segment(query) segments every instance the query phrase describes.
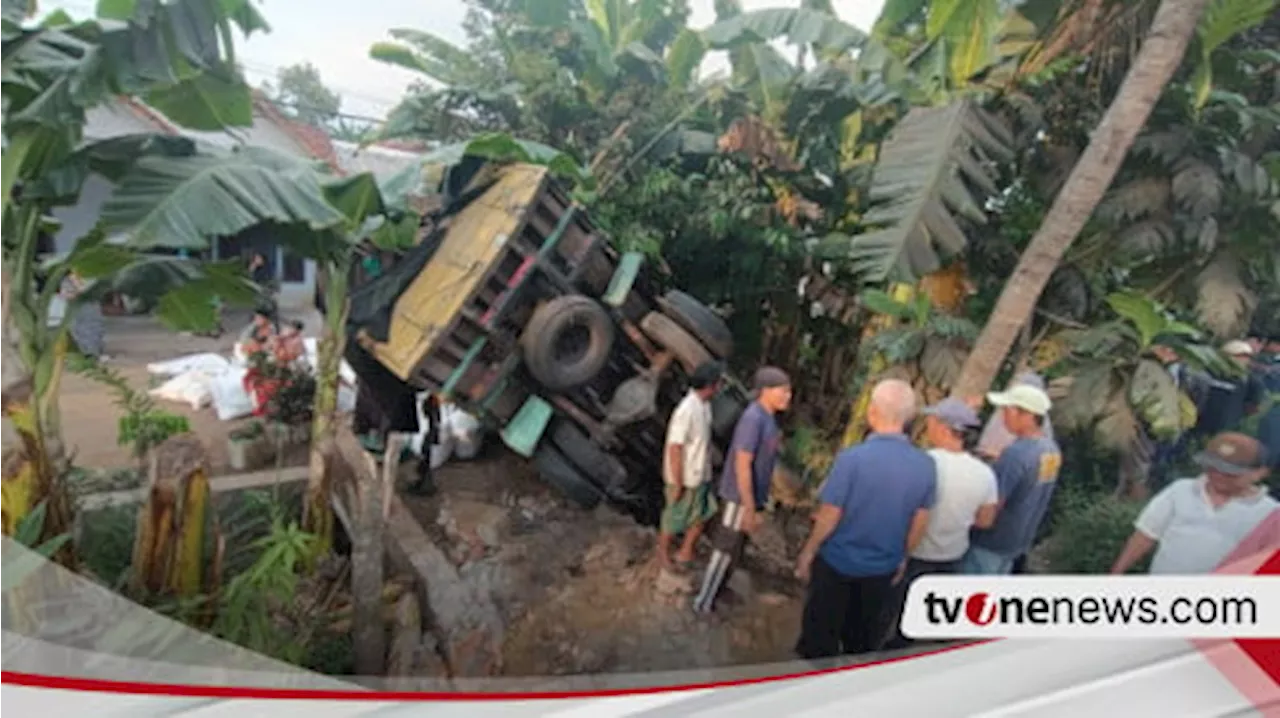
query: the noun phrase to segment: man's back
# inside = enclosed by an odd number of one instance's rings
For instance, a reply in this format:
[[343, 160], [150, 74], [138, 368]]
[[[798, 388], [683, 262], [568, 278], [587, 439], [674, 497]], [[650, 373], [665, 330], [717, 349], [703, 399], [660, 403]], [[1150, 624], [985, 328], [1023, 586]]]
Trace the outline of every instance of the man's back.
[[1018, 556], [1030, 548], [1053, 495], [1062, 461], [1060, 449], [1055, 442], [1045, 437], [1019, 439], [1004, 452], [994, 466], [1000, 497], [1004, 502], [991, 529], [975, 531], [971, 538], [972, 544], [1008, 557]]
[[924, 536], [912, 556], [921, 560], [942, 562], [957, 560], [963, 556], [969, 545], [969, 533], [980, 507], [998, 502], [998, 492], [995, 474], [988, 465], [967, 452], [933, 449], [928, 452], [937, 466], [937, 495]]
[[821, 502], [841, 507], [843, 512], [839, 524], [820, 549], [819, 556], [836, 570], [847, 576], [876, 576], [892, 573], [903, 560], [908, 529], [916, 511], [933, 506], [936, 488], [936, 466], [931, 456], [913, 446], [902, 434], [873, 434], [862, 443], [840, 453], [821, 492]]

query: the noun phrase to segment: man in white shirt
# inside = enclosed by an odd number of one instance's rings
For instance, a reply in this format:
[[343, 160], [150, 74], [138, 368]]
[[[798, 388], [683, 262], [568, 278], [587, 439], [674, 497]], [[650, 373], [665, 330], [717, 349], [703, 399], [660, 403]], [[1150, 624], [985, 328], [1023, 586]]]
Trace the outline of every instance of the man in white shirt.
[[[933, 448], [928, 452], [935, 463], [937, 474], [936, 498], [922, 539], [910, 553], [903, 577], [897, 585], [894, 606], [899, 615], [905, 601], [908, 586], [917, 577], [928, 574], [958, 572], [960, 561], [968, 550], [971, 527], [988, 528], [994, 523], [999, 501], [996, 475], [989, 465], [965, 450], [965, 435], [981, 426], [981, 419], [970, 406], [958, 398], [948, 398], [921, 411], [926, 418], [926, 439]], [[890, 625], [895, 630], [885, 648], [894, 649], [906, 646], [910, 642], [900, 632], [895, 619]]]
[[1205, 470], [1201, 477], [1176, 480], [1151, 499], [1135, 522], [1135, 530], [1113, 565], [1111, 574], [1123, 574], [1155, 549], [1149, 574], [1193, 575], [1211, 572], [1280, 506], [1259, 484], [1268, 473], [1266, 451], [1256, 439], [1237, 432], [1225, 432], [1215, 436], [1194, 460]]
[[690, 390], [673, 412], [669, 420], [663, 454], [663, 474], [665, 486], [665, 507], [661, 517], [658, 541], [658, 559], [664, 569], [671, 568], [670, 546], [675, 536], [683, 535], [684, 539], [676, 559], [681, 568], [686, 568], [694, 561], [694, 549], [706, 522], [716, 514], [717, 506], [709, 479], [712, 475], [711, 438], [712, 415], [710, 402], [719, 389], [722, 370], [718, 364], [711, 362], [698, 367], [690, 378]]

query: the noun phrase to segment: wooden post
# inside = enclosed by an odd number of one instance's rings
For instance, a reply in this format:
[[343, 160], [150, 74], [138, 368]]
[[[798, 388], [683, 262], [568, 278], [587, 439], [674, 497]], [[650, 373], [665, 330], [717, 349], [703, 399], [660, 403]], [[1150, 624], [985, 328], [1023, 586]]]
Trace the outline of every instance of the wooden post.
[[381, 467], [362, 449], [348, 427], [339, 428], [339, 444], [352, 469], [356, 501], [353, 510], [352, 554], [351, 569], [353, 610], [353, 640], [357, 675], [383, 675], [386, 659], [386, 626], [383, 616], [384, 550], [384, 507], [386, 494], [394, 485], [404, 438], [400, 433], [389, 435]]

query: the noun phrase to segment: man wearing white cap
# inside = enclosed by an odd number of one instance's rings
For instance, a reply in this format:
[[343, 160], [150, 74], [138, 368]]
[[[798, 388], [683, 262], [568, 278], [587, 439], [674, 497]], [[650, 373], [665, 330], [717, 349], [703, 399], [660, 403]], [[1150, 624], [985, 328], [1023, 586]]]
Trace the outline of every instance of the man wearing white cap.
[[[976, 453], [985, 459], [994, 462], [1007, 447], [1017, 439], [1004, 424], [1002, 412], [997, 411], [990, 417], [979, 438]], [[1035, 372], [1027, 371], [1016, 375], [1006, 389], [1021, 385], [1027, 385], [1042, 390], [1046, 389], [1044, 378]], [[1049, 417], [1044, 417], [1043, 432], [1050, 440], [1054, 440], [1054, 433]]]
[[997, 479], [999, 506], [994, 523], [989, 529], [973, 531], [961, 570], [967, 574], [990, 575], [1010, 574], [1017, 558], [1030, 549], [1053, 495], [1062, 462], [1061, 451], [1057, 444], [1044, 434], [1043, 425], [1051, 405], [1048, 395], [1036, 387], [1023, 384], [1014, 386], [1005, 392], [988, 394], [988, 401], [1000, 410], [1005, 426], [1017, 439], [1000, 454], [993, 468]]

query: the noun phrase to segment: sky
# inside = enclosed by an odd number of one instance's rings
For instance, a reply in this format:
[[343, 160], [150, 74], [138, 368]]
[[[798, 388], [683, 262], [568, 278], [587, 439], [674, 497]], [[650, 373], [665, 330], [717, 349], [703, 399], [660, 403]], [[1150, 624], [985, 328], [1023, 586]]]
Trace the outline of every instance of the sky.
[[[255, 86], [274, 79], [277, 69], [306, 61], [318, 68], [323, 82], [342, 97], [342, 113], [376, 120], [385, 117], [416, 77], [412, 72], [377, 62], [367, 56], [372, 43], [391, 39], [387, 33], [391, 28], [406, 27], [429, 31], [460, 45], [466, 41], [463, 25], [467, 6], [458, 0], [258, 0], [259, 9], [273, 27], [270, 33], [237, 39], [237, 56], [250, 83]], [[879, 12], [884, 0], [834, 0], [833, 5], [839, 18], [861, 29], [869, 29]], [[96, 0], [44, 0], [40, 4], [41, 13], [60, 8], [75, 17], [92, 16]], [[702, 28], [714, 22], [713, 0], [690, 0], [692, 28]], [[745, 10], [799, 6], [799, 0], [741, 0]], [[710, 73], [728, 66], [723, 53], [711, 53], [702, 69]]]

